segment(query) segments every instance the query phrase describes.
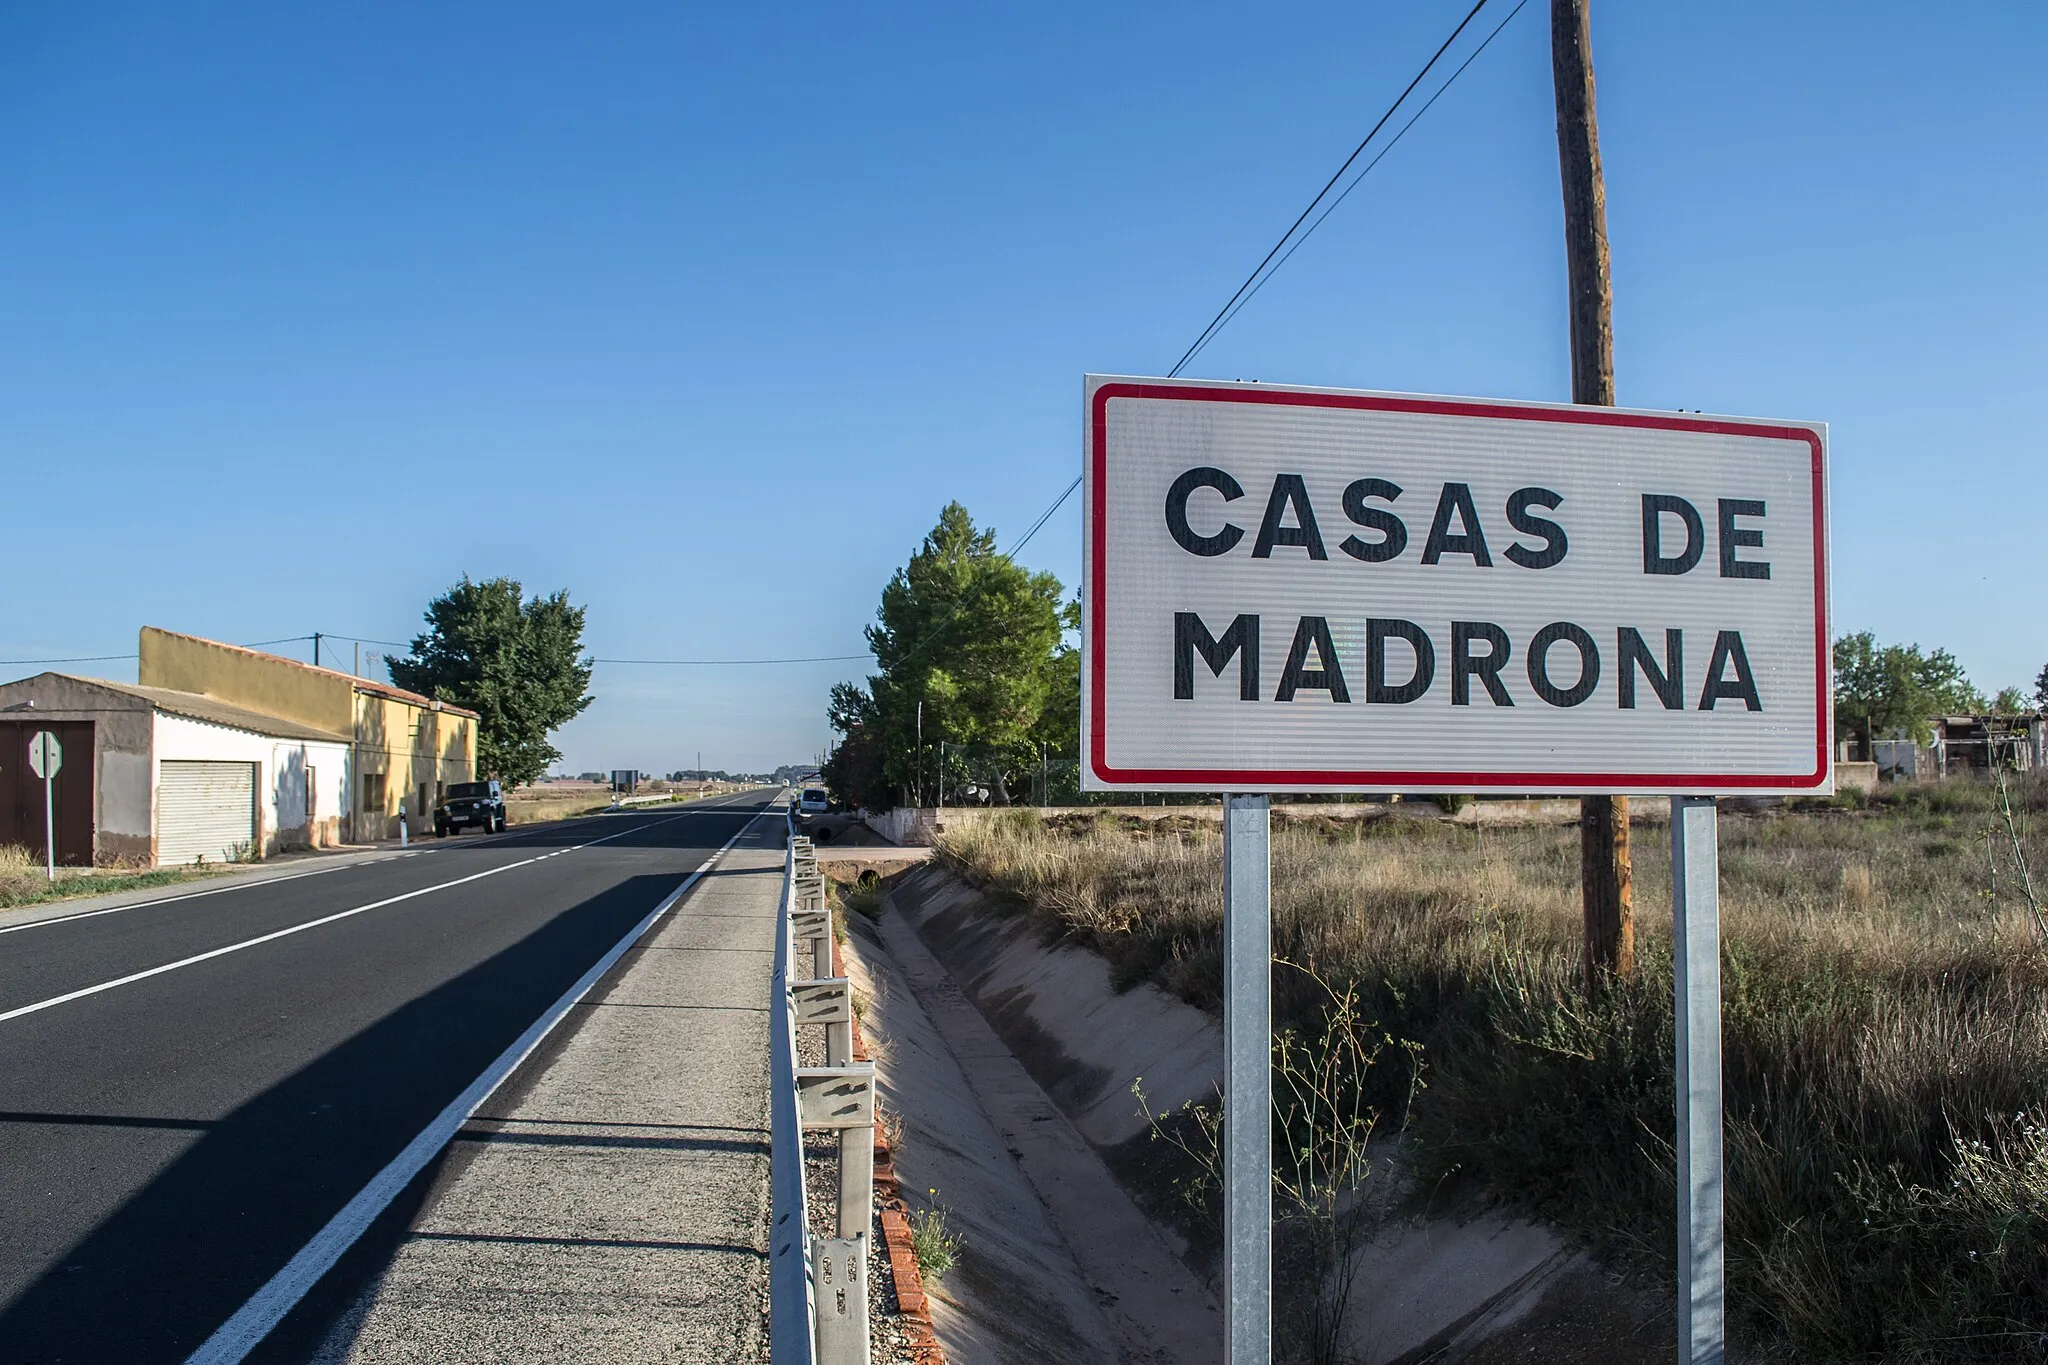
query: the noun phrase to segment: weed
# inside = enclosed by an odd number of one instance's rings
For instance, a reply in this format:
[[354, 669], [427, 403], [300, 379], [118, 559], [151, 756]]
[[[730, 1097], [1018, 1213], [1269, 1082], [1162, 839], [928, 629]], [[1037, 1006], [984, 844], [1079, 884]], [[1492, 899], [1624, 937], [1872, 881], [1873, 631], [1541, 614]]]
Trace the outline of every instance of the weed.
[[[1339, 1361], [1359, 1259], [1376, 1227], [1364, 1196], [1372, 1166], [1371, 1146], [1381, 1115], [1366, 1102], [1368, 1076], [1389, 1047], [1404, 1055], [1407, 1090], [1393, 1126], [1399, 1127], [1420, 1085], [1420, 1047], [1385, 1034], [1365, 1013], [1355, 986], [1336, 987], [1313, 971], [1282, 963], [1302, 974], [1323, 994], [1322, 1012], [1314, 1029], [1283, 1029], [1273, 1041], [1275, 1154], [1272, 1177], [1276, 1202], [1278, 1253], [1288, 1272], [1278, 1277], [1284, 1345], [1313, 1365], [1335, 1365]], [[1177, 1148], [1190, 1174], [1177, 1187], [1182, 1200], [1200, 1221], [1212, 1223], [1223, 1180], [1220, 1165], [1222, 1118], [1221, 1104], [1189, 1103], [1164, 1116], [1152, 1113], [1139, 1079], [1131, 1087], [1153, 1139]]]
[[833, 892], [838, 904], [874, 922], [879, 919], [885, 894], [877, 874], [870, 869], [862, 871], [852, 884], [833, 883]]
[[949, 1230], [947, 1209], [936, 1201], [936, 1189], [927, 1192], [933, 1202], [927, 1207], [910, 1211], [908, 1218], [913, 1247], [921, 1276], [930, 1281], [938, 1281], [953, 1268], [963, 1247], [961, 1240]]

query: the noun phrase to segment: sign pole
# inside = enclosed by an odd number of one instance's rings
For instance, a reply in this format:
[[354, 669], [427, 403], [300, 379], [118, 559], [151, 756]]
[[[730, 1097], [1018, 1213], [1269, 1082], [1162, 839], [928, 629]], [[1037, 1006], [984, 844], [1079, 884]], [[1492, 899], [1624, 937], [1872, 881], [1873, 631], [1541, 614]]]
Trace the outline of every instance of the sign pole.
[[46, 854], [46, 879], [54, 883], [54, 835], [53, 792], [54, 772], [44, 777], [45, 792]]
[[28, 761], [31, 772], [45, 783], [45, 830], [46, 878], [54, 883], [54, 823], [53, 782], [62, 765], [62, 747], [54, 734], [46, 730], [37, 732], [28, 739]]
[[1722, 1073], [1717, 830], [1717, 807], [1713, 797], [1672, 797], [1671, 850], [1673, 887], [1678, 1301], [1677, 1304], [1678, 1365], [1723, 1365], [1725, 1358], [1725, 1312]]
[[1267, 1365], [1272, 1355], [1272, 1244], [1270, 802], [1268, 795], [1224, 796], [1224, 1008], [1225, 1079], [1223, 1143], [1226, 1365]]

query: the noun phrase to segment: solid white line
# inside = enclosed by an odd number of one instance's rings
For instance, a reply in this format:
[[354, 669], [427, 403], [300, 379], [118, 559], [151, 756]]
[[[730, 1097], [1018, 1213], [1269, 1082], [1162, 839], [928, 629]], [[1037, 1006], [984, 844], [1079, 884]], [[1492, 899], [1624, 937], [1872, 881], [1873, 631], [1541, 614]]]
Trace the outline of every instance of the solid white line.
[[[457, 844], [439, 844], [420, 849], [405, 850], [391, 849], [378, 856], [366, 856], [352, 862], [270, 877], [232, 878], [227, 882], [200, 890], [67, 915], [52, 916], [23, 923], [0, 926], [0, 935], [93, 918], [138, 909], [150, 908], [223, 893], [271, 886], [304, 878], [373, 865], [424, 852], [445, 852], [459, 848], [491, 845], [567, 821], [547, 821]], [[694, 810], [676, 813], [687, 814], [711, 810], [730, 810], [730, 807], [696, 806]]]
[[[379, 900], [245, 940], [9, 1010], [0, 1013], [1, 1023], [137, 982], [415, 898], [536, 863], [551, 855], [541, 855]], [[679, 815], [643, 824], [557, 852], [574, 852], [683, 818]]]
[[58, 916], [0, 927], [0, 935], [107, 915], [135, 909], [147, 908], [234, 891], [264, 887], [367, 865], [383, 859], [365, 859], [359, 862], [320, 868], [279, 876], [234, 881], [202, 890], [150, 900], [133, 902], [70, 915]]
[[186, 1365], [236, 1365], [264, 1339], [425, 1166], [451, 1141], [461, 1127], [594, 985], [699, 881], [708, 869], [762, 817], [759, 812], [612, 947], [433, 1120], [240, 1309], [187, 1358]]

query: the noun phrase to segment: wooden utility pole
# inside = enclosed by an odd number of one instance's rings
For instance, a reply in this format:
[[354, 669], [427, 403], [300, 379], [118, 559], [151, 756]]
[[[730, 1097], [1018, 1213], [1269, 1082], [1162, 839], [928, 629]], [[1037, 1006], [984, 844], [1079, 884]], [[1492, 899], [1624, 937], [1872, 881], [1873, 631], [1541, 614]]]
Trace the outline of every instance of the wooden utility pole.
[[[1553, 71], [1568, 266], [1573, 402], [1611, 407], [1615, 401], [1611, 290], [1604, 187], [1598, 144], [1588, 0], [1551, 0]], [[1629, 976], [1634, 968], [1634, 934], [1627, 797], [1623, 796], [1582, 797], [1580, 823], [1585, 944], [1589, 991], [1597, 991], [1607, 975]]]

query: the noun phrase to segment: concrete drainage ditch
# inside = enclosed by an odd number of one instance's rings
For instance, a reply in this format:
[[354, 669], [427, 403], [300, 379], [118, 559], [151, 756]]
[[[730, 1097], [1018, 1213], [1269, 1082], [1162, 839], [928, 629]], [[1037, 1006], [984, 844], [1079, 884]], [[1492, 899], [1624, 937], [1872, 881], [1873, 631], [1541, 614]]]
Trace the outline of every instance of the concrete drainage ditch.
[[[939, 1204], [964, 1247], [954, 1272], [928, 1290], [936, 1336], [955, 1361], [1188, 1363], [1221, 1359], [1221, 1324], [1207, 1267], [1175, 1230], [1148, 1216], [1116, 1176], [1149, 1129], [1129, 1091], [1140, 1076], [1155, 1113], [1213, 1096], [1222, 1054], [1219, 1021], [1147, 984], [1118, 993], [1102, 958], [1071, 944], [1048, 944], [1033, 924], [990, 907], [976, 890], [936, 864], [886, 874], [879, 916], [850, 915], [848, 973], [862, 1002], [864, 1031], [878, 1059], [884, 1103], [902, 1118], [896, 1161], [907, 1200]], [[1489, 1211], [1465, 1217], [1389, 1222], [1360, 1260], [1343, 1348], [1364, 1365], [1459, 1360], [1538, 1309], [1552, 1289], [1598, 1275], [1549, 1228]]]

